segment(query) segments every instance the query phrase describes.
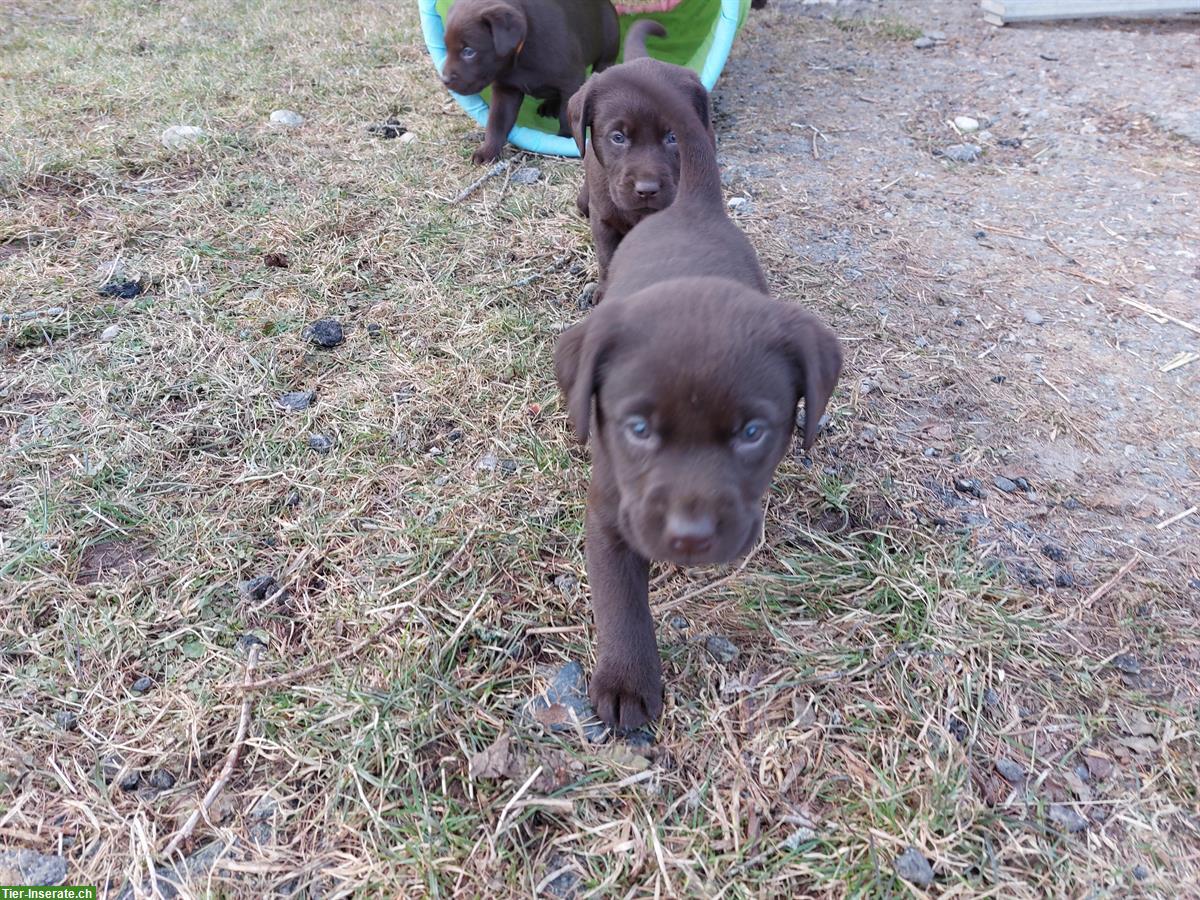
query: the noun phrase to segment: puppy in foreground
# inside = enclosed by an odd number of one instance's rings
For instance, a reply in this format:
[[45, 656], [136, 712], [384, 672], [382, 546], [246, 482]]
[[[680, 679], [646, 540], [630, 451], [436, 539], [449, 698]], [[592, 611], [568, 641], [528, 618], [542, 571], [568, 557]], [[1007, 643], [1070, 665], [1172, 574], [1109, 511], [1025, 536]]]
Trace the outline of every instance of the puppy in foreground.
[[[585, 178], [577, 198], [577, 208], [590, 223], [600, 274], [600, 283], [592, 302], [599, 303], [604, 289], [608, 264], [619, 242], [641, 219], [670, 205], [675, 197], [680, 167], [677, 137], [662, 112], [638, 86], [638, 77], [654, 76], [694, 108], [715, 148], [708, 93], [693, 70], [661, 62], [652, 68], [636, 66], [628, 70], [634, 89], [592, 79], [570, 98], [567, 110], [572, 132], [585, 165]], [[664, 26], [652, 20], [639, 20], [630, 27], [625, 40], [625, 64], [648, 58], [645, 42], [648, 36], [666, 37]], [[590, 148], [585, 139], [590, 128], [592, 136]]]
[[771, 299], [754, 250], [726, 214], [710, 132], [693, 102], [672, 87], [662, 63], [643, 58], [596, 76], [594, 90], [632, 96], [641, 91], [677, 135], [682, 174], [674, 204], [638, 223], [621, 242], [610, 263], [605, 303], [560, 336], [555, 353], [556, 376], [579, 441], [591, 439], [593, 467], [587, 502], [585, 546], [597, 640], [597, 662], [588, 690], [600, 719], [617, 729], [633, 729], [659, 717], [663, 706], [662, 673], [648, 598], [649, 565], [652, 559], [694, 566], [732, 561], [750, 550], [762, 526], [762, 499], [776, 467], [791, 444], [798, 400], [805, 401], [804, 449], [810, 447], [841, 370], [842, 355], [838, 339], [818, 319], [795, 304]]
[[472, 156], [473, 163], [488, 163], [498, 158], [516, 119], [525, 94], [544, 100], [538, 110], [540, 115], [559, 118], [561, 135], [571, 134], [565, 104], [584, 82], [588, 65], [599, 71], [616, 61], [620, 40], [617, 13], [609, 0], [456, 0], [445, 19], [446, 60], [441, 79], [450, 90], [462, 94], [476, 94], [491, 84], [492, 91], [484, 141]]

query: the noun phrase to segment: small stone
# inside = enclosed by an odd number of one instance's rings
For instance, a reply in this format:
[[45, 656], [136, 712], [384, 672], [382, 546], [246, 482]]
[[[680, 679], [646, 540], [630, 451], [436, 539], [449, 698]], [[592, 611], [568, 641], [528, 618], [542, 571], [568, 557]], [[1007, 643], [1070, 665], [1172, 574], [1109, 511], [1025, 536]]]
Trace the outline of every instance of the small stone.
[[781, 847], [790, 852], [796, 852], [801, 846], [817, 839], [817, 832], [811, 827], [803, 825], [798, 827], [781, 843]]
[[112, 342], [120, 335], [120, 326], [115, 324], [107, 327], [101, 334], [99, 340], [102, 342]]
[[979, 145], [970, 143], [962, 143], [948, 146], [941, 151], [941, 155], [946, 158], [956, 162], [969, 163], [976, 161], [982, 153], [982, 149]]
[[337, 319], [327, 318], [312, 322], [304, 331], [304, 336], [313, 344], [323, 349], [331, 349], [341, 344], [345, 339], [342, 325]]
[[482, 471], [495, 471], [499, 461], [497, 456], [493, 453], [488, 452], [483, 455], [476, 464], [476, 469]]
[[[132, 299], [143, 293], [144, 287], [140, 279], [115, 278], [106, 282], [98, 291], [101, 296], [113, 297], [121, 299]], [[51, 310], [47, 310], [48, 315]]]
[[176, 781], [175, 777], [168, 771], [159, 769], [152, 772], [148, 778], [148, 784], [157, 790], [162, 791], [169, 790], [175, 785]]
[[969, 478], [961, 478], [955, 480], [954, 485], [959, 492], [981, 499], [986, 496], [978, 480]]
[[991, 381], [996, 384], [1002, 384], [1006, 382], [1008, 376], [1001, 374], [997, 374], [992, 377]]
[[710, 655], [723, 664], [729, 664], [736, 660], [739, 654], [738, 648], [725, 637], [716, 634], [706, 636], [704, 643], [705, 648]]
[[63, 710], [54, 714], [54, 720], [57, 726], [63, 730], [69, 732], [77, 730], [78, 726], [78, 717], [74, 712]]
[[898, 875], [902, 878], [921, 887], [927, 887], [931, 885], [934, 879], [934, 873], [926, 857], [915, 848], [910, 847], [894, 859], [894, 866]]
[[1022, 146], [1022, 139], [1017, 137], [1005, 137], [1007, 138], [1002, 138], [997, 141], [998, 146], [1008, 148], [1018, 148]]
[[597, 282], [588, 282], [582, 289], [578, 298], [577, 304], [580, 310], [584, 310], [588, 308], [592, 305], [594, 296], [598, 288]]
[[962, 743], [965, 741], [969, 733], [968, 727], [962, 720], [955, 716], [950, 716], [947, 725], [947, 729], [957, 742]]
[[1044, 318], [1040, 313], [1035, 310], [1030, 309], [1025, 311], [1023, 316], [1025, 321], [1029, 324], [1037, 326], [1044, 324]]
[[996, 771], [1006, 780], [1013, 784], [1021, 784], [1026, 778], [1026, 773], [1023, 767], [1011, 759], [1002, 757], [996, 759], [995, 764]]
[[939, 43], [947, 41], [947, 37], [945, 33], [941, 31], [933, 30], [935, 31], [925, 31], [923, 35]]
[[682, 615], [676, 614], [671, 617], [668, 623], [670, 627], [674, 630], [682, 632], [687, 630], [690, 626], [689, 621]]
[[1112, 663], [1113, 667], [1126, 674], [1133, 675], [1137, 675], [1141, 673], [1141, 668], [1140, 663], [1134, 655], [1130, 654], [1120, 654], [1113, 658]]
[[575, 592], [578, 585], [578, 579], [575, 575], [567, 573], [563, 573], [556, 576], [553, 581], [556, 588], [565, 596], [572, 596]]
[[1066, 553], [1061, 547], [1048, 543], [1041, 547], [1042, 554], [1053, 561], [1060, 562], [1066, 558]]
[[119, 789], [126, 792], [134, 792], [138, 787], [141, 780], [140, 774], [136, 771], [131, 771], [122, 776], [118, 782]]
[[1073, 771], [1075, 775], [1080, 781], [1085, 783], [1089, 781], [1091, 776], [1087, 765], [1081, 762], [1076, 764], [1073, 768]]
[[1139, 864], [1132, 869], [1131, 874], [1136, 880], [1143, 881], [1147, 879], [1150, 873], [1146, 866]]
[[1049, 806], [1048, 817], [1052, 823], [1069, 833], [1077, 833], [1085, 830], [1088, 826], [1087, 820], [1071, 807], [1065, 804], [1054, 803]]
[[985, 690], [983, 699], [986, 706], [994, 708], [1000, 704], [1000, 696], [997, 691], [990, 687]]
[[294, 111], [285, 109], [280, 109], [271, 112], [269, 119], [271, 124], [291, 128], [298, 127], [303, 124], [305, 120], [303, 116]]
[[315, 400], [317, 395], [315, 391], [311, 390], [305, 391], [297, 391], [284, 393], [277, 399], [276, 403], [279, 408], [290, 411], [301, 411], [308, 408]]
[[970, 116], [960, 115], [953, 118], [953, 124], [958, 131], [965, 134], [973, 133], [979, 130], [980, 124], [978, 120]]
[[729, 209], [736, 211], [743, 209], [750, 202], [748, 198], [739, 196], [731, 197], [727, 204]]
[[913, 40], [913, 47], [922, 50], [934, 48], [936, 42], [931, 38], [927, 36], [923, 36]]
[[277, 591], [279, 586], [277, 580], [271, 575], [260, 575], [239, 583], [238, 588], [239, 594], [245, 599], [252, 602], [262, 602]]
[[398, 138], [399, 144], [408, 144], [413, 142], [417, 139], [417, 135], [413, 132], [407, 131]]
[[511, 181], [516, 184], [525, 185], [530, 185], [536, 183], [542, 176], [539, 168], [531, 166], [525, 166], [512, 174]]
[[927, 347], [929, 343], [928, 339], [923, 336], [918, 336], [914, 341], [915, 346], [922, 349]]
[[269, 252], [264, 255], [264, 265], [269, 268], [287, 269], [290, 265], [290, 259], [285, 253], [277, 251]]
[[571, 714], [583, 725], [584, 736], [591, 744], [603, 741], [607, 733], [607, 727], [597, 720], [588, 698], [586, 681], [581, 665], [576, 661], [571, 661], [559, 668], [555, 673], [544, 695], [535, 699], [528, 708], [528, 714], [554, 732], [574, 731], [575, 727]]
[[517, 464], [515, 460], [508, 458], [502, 458], [499, 460], [498, 469], [503, 476], [512, 476], [517, 470]]
[[38, 853], [28, 849], [0, 849], [0, 881], [10, 885], [20, 885], [26, 887], [61, 886], [67, 877], [67, 862], [62, 856]]
[[997, 476], [993, 478], [993, 482], [996, 488], [1005, 493], [1012, 493], [1018, 490], [1017, 484], [1008, 478], [1003, 476]]
[[198, 143], [207, 136], [203, 129], [196, 126], [186, 125], [174, 125], [164, 130], [161, 135], [161, 142], [167, 149], [179, 149]]
[[1071, 588], [1075, 584], [1073, 576], [1070, 572], [1063, 570], [1065, 571], [1058, 572], [1055, 577], [1055, 586], [1061, 588]]
[[385, 122], [373, 124], [368, 127], [368, 132], [384, 139], [395, 139], [406, 133], [407, 129], [394, 117], [389, 117]]
[[322, 455], [328, 454], [332, 450], [334, 443], [332, 438], [322, 434], [314, 433], [309, 435], [308, 444], [310, 449]]
[[146, 674], [136, 679], [131, 686], [131, 690], [137, 694], [143, 694], [151, 690], [154, 684], [152, 678]]
[[366, 328], [368, 336], [371, 340], [377, 340], [383, 338], [383, 328], [381, 324], [377, 323], [368, 323]]

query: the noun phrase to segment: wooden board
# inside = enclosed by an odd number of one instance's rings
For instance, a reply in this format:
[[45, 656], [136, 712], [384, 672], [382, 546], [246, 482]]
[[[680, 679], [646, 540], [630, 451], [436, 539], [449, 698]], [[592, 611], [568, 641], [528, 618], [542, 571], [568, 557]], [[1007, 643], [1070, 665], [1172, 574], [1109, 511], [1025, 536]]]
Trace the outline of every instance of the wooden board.
[[1143, 17], [1183, 13], [1200, 13], [1200, 0], [980, 0], [985, 20], [992, 24], [999, 25], [1017, 22], [1110, 16], [1117, 17]]

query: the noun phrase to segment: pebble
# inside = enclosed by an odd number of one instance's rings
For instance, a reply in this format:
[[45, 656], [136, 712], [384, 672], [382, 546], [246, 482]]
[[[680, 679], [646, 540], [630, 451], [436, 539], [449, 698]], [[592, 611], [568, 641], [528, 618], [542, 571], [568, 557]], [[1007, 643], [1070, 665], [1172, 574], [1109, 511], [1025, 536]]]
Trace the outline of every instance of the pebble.
[[1008, 478], [1003, 476], [997, 476], [993, 478], [993, 483], [997, 489], [1005, 493], [1012, 493], [1018, 490], [1017, 484]]
[[[607, 727], [597, 720], [588, 698], [586, 679], [579, 661], [571, 661], [559, 668], [554, 674], [550, 685], [543, 696], [535, 699], [528, 710], [534, 715], [541, 710], [547, 710], [556, 705], [564, 706], [573, 711], [583, 728], [585, 738], [590, 742], [597, 743], [605, 739]], [[551, 732], [574, 731], [574, 722], [562, 722], [549, 725]]]
[[64, 857], [52, 854], [43, 854], [27, 849], [5, 849], [0, 851], [0, 879], [7, 884], [18, 884], [22, 886], [60, 886], [67, 878], [67, 863]]
[[384, 122], [370, 125], [367, 129], [369, 133], [376, 135], [385, 139], [395, 139], [406, 133], [407, 129], [394, 117], [390, 117]]
[[169, 149], [177, 149], [196, 144], [207, 136], [203, 129], [196, 126], [186, 125], [177, 125], [166, 128], [161, 135], [161, 143]]
[[78, 726], [78, 717], [74, 712], [63, 710], [54, 714], [54, 721], [62, 730], [70, 732], [76, 730]]
[[295, 391], [282, 394], [276, 401], [277, 405], [282, 409], [292, 411], [301, 411], [308, 408], [316, 399], [316, 392], [312, 390], [305, 391]]
[[682, 615], [676, 614], [671, 617], [668, 623], [673, 630], [680, 631], [686, 631], [690, 626], [688, 620]]
[[135, 680], [131, 685], [131, 689], [134, 693], [143, 694], [151, 690], [154, 683], [150, 676], [144, 675]]
[[118, 783], [118, 787], [123, 791], [128, 792], [134, 792], [138, 787], [141, 780], [140, 773], [133, 771], [122, 776]]
[[936, 42], [931, 37], [923, 36], [913, 40], [913, 47], [921, 50], [934, 48]]
[[947, 40], [947, 36], [945, 32], [934, 30], [936, 31], [925, 31], [923, 35], [937, 42], [944, 42]]
[[995, 760], [995, 770], [1004, 778], [1011, 783], [1018, 784], [1024, 781], [1026, 777], [1026, 773], [1024, 769], [1021, 765], [1010, 759], [1002, 757]]
[[152, 787], [158, 790], [163, 791], [171, 789], [176, 784], [176, 779], [169, 771], [161, 770], [155, 770], [148, 776], [148, 784]]
[[750, 202], [748, 198], [744, 197], [736, 196], [729, 199], [727, 204], [729, 209], [736, 211], [742, 210], [746, 208]]
[[953, 119], [953, 123], [956, 129], [960, 132], [966, 134], [975, 132], [979, 130], [980, 124], [978, 120], [969, 116], [961, 115], [963, 116], [957, 116]]
[[948, 146], [941, 151], [941, 155], [946, 158], [956, 162], [968, 163], [976, 161], [982, 153], [982, 149], [979, 145], [970, 143], [962, 143]]
[[1088, 824], [1086, 819], [1067, 804], [1050, 804], [1048, 815], [1050, 821], [1069, 833], [1077, 833], [1086, 829]]
[[1126, 674], [1135, 675], [1142, 673], [1140, 663], [1134, 655], [1130, 654], [1120, 654], [1113, 658], [1112, 663], [1113, 667]]
[[495, 470], [499, 462], [498, 457], [494, 454], [490, 452], [483, 455], [476, 464], [476, 469], [482, 471], [491, 471]]
[[967, 725], [962, 720], [955, 716], [950, 716], [947, 725], [947, 729], [957, 742], [962, 743], [965, 741], [969, 733]]
[[541, 177], [541, 172], [539, 168], [531, 166], [526, 166], [513, 173], [510, 180], [515, 184], [528, 185], [536, 183]]
[[1087, 765], [1081, 762], [1076, 764], [1073, 768], [1073, 772], [1080, 781], [1085, 783], [1089, 781], [1091, 777], [1090, 771], [1087, 766]]
[[996, 707], [1000, 702], [1000, 696], [996, 690], [989, 687], [984, 691], [984, 702], [987, 707]]
[[1057, 573], [1055, 579], [1055, 586], [1061, 588], [1069, 588], [1074, 586], [1075, 582], [1072, 574], [1067, 571], [1062, 571]]
[[294, 111], [285, 109], [281, 109], [270, 112], [269, 120], [271, 124], [292, 128], [297, 127], [303, 124], [305, 120], [303, 116]]
[[264, 265], [268, 268], [288, 269], [290, 265], [290, 259], [286, 253], [279, 251], [274, 251], [264, 254]]
[[334, 441], [329, 436], [317, 433], [314, 433], [309, 435], [308, 444], [310, 449], [322, 455], [327, 454], [332, 450]]
[[1066, 553], [1063, 549], [1052, 544], [1047, 543], [1041, 547], [1042, 554], [1053, 561], [1060, 562], [1066, 558]]
[[408, 144], [416, 140], [417, 138], [416, 134], [411, 131], [407, 131], [399, 136], [399, 143], [404, 144]]
[[260, 575], [239, 583], [238, 588], [239, 593], [244, 599], [254, 602], [261, 602], [276, 592], [278, 588], [278, 581], [271, 575]]
[[98, 291], [101, 296], [116, 297], [122, 299], [132, 299], [143, 293], [144, 287], [140, 279], [114, 279], [106, 282]]
[[1035, 326], [1044, 324], [1044, 318], [1038, 311], [1030, 309], [1032, 310], [1025, 310], [1024, 317], [1025, 322]]
[[1149, 877], [1149, 871], [1146, 866], [1139, 864], [1133, 868], [1131, 873], [1135, 879], [1140, 881], [1145, 880]]
[[898, 875], [902, 878], [921, 887], [927, 887], [931, 885], [934, 879], [933, 870], [925, 856], [913, 847], [909, 847], [894, 860], [894, 866]]
[[706, 636], [704, 643], [705, 648], [710, 655], [723, 664], [729, 664], [736, 660], [739, 654], [738, 647], [725, 637], [716, 634]]
[[803, 845], [817, 839], [817, 834], [815, 830], [808, 826], [799, 826], [782, 842], [781, 846], [786, 850], [790, 852], [795, 852]]
[[1005, 137], [1007, 138], [1002, 138], [997, 141], [998, 146], [1009, 148], [1018, 148], [1022, 146], [1022, 139], [1018, 137]]
[[369, 339], [376, 340], [383, 338], [383, 326], [378, 323], [369, 323], [366, 328]]
[[594, 296], [598, 288], [597, 282], [588, 282], [584, 286], [579, 295], [577, 303], [580, 310], [584, 310], [588, 308], [592, 305]]
[[119, 336], [120, 332], [120, 326], [114, 324], [106, 328], [101, 334], [99, 340], [102, 342], [111, 342]]
[[316, 321], [307, 326], [303, 335], [313, 344], [323, 349], [331, 349], [341, 344], [345, 339], [343, 327], [337, 319], [325, 318]]
[[578, 579], [574, 574], [564, 573], [556, 576], [553, 583], [558, 590], [566, 596], [573, 596], [578, 585]]
[[978, 480], [966, 478], [956, 479], [954, 483], [956, 490], [967, 495], [982, 499], [986, 494], [983, 490]]

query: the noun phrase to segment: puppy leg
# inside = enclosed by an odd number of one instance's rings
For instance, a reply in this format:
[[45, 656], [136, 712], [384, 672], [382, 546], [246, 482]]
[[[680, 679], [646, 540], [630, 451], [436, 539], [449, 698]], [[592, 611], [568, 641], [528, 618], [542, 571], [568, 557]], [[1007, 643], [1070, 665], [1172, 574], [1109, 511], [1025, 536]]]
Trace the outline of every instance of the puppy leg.
[[558, 118], [560, 114], [561, 102], [561, 98], [558, 94], [554, 94], [547, 98], [537, 107], [537, 115], [547, 118]]
[[597, 288], [592, 297], [592, 306], [598, 305], [602, 298], [606, 286], [608, 266], [624, 234], [614, 228], [598, 215], [591, 215], [590, 222], [595, 248], [600, 279]]
[[471, 157], [474, 164], [484, 164], [497, 160], [507, 140], [508, 135], [515, 123], [523, 97], [521, 92], [497, 83], [492, 86], [492, 93], [484, 141]]
[[[558, 109], [558, 117], [560, 122], [559, 135], [569, 137], [573, 134], [568, 111], [568, 103], [560, 102]], [[583, 83], [582, 77], [558, 85], [559, 97], [564, 98], [571, 98], [579, 89]]]
[[597, 662], [589, 686], [589, 696], [598, 715], [607, 724], [616, 729], [635, 729], [661, 716], [663, 704], [661, 664], [648, 602], [648, 562], [633, 552], [617, 534], [611, 516], [598, 511], [590, 501], [586, 519], [586, 554], [597, 640]]
[[576, 201], [577, 210], [583, 218], [590, 220], [590, 189], [587, 177], [586, 170], [585, 172], [584, 179], [577, 194]]

